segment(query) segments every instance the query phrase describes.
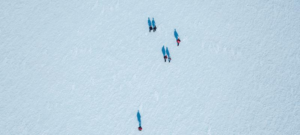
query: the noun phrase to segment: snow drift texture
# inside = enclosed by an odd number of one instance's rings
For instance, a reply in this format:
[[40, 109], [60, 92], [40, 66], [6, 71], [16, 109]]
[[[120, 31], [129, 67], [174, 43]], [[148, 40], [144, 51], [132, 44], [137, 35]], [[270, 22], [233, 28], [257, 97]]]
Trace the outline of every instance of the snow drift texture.
[[[295, 135], [300, 133], [300, 37], [300, 2], [296, 0], [250, 0], [246, 1], [234, 0], [159, 0], [144, 1], [140, 0], [81, 0], [77, 1], [47, 0], [1, 0], [0, 5], [0, 127], [0, 135], [26, 135], [41, 134], [64, 135], [71, 134], [88, 135], [97, 134], [106, 135], [127, 134], [162, 135], [228, 135], [232, 134], [271, 135]], [[162, 46], [167, 47], [172, 58], [171, 64], [163, 61]], [[148, 18], [155, 20], [158, 31], [149, 33]], [[136, 116], [139, 109], [143, 131], [138, 131], [139, 123]], [[178, 48], [174, 34], [175, 28], [182, 42]]]

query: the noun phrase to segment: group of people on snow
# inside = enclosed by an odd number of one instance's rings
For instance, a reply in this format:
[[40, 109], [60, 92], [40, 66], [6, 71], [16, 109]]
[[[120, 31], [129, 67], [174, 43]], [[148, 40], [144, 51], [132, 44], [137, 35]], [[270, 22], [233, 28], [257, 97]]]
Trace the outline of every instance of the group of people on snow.
[[171, 60], [171, 57], [168, 57], [166, 54], [164, 57], [165, 63], [168, 58], [169, 64]]
[[[169, 58], [168, 55], [165, 55], [164, 58], [165, 62], [166, 62], [167, 58], [170, 64], [171, 59], [170, 55]], [[181, 41], [179, 37], [177, 40], [177, 45], [178, 47]]]
[[152, 29], [154, 33], [155, 32], [157, 28], [155, 23], [154, 18], [152, 18], [152, 22], [151, 23], [150, 18], [148, 18], [149, 31], [150, 33]]
[[[155, 32], [157, 28], [155, 24], [154, 18], [152, 18], [152, 22], [148, 16], [149, 33], [150, 32], [153, 30], [153, 32]], [[164, 59], [165, 63], [167, 60], [167, 58], [170, 64], [171, 59], [170, 55], [164, 55]], [[177, 35], [176, 38], [177, 45], [178, 47], [181, 41], [180, 38], [179, 38], [177, 33], [176, 30], [175, 31]]]
[[154, 32], [155, 32], [157, 28], [155, 25], [154, 28], [151, 26], [149, 27], [149, 31], [150, 33], [152, 29], [153, 31]]

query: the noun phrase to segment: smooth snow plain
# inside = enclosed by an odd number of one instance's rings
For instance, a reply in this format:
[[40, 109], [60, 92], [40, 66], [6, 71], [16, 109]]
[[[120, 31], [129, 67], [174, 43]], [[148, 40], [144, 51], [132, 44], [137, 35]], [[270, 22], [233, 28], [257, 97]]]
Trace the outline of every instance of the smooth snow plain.
[[[77, 135], [132, 135], [136, 134], [153, 135], [300, 135], [300, 2], [296, 0], [186, 0], [123, 0], [81, 0], [77, 1], [45, 0], [1, 0], [0, 8], [0, 135]], [[163, 61], [162, 46], [167, 47], [173, 60], [169, 63]], [[158, 31], [149, 33], [148, 18], [155, 20]], [[174, 32], [175, 28], [182, 42], [177, 48]], [[137, 117], [139, 109], [143, 131], [138, 131], [139, 123]]]

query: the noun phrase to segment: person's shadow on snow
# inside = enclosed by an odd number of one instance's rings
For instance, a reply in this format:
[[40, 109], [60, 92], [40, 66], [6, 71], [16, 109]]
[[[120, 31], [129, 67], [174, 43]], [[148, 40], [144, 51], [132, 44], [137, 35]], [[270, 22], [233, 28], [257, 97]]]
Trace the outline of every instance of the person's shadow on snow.
[[155, 27], [156, 26], [154, 18], [152, 20], [152, 26]]
[[166, 51], [164, 45], [162, 48], [162, 53], [164, 57], [166, 53]]
[[178, 34], [175, 28], [174, 33], [174, 35], [177, 41], [178, 37]]
[[141, 116], [139, 112], [139, 109], [137, 113], [137, 118], [139, 123], [139, 127], [141, 127]]
[[151, 25], [151, 21], [149, 17], [148, 18], [148, 24], [149, 28]]
[[169, 58], [170, 58], [170, 54], [167, 46], [166, 49], [166, 53]]

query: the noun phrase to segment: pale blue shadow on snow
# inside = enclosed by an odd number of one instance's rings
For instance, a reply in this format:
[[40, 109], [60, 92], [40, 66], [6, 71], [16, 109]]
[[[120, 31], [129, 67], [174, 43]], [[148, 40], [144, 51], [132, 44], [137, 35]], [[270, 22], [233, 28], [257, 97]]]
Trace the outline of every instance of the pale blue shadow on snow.
[[178, 37], [178, 34], [175, 28], [174, 33], [174, 35], [177, 41]]
[[149, 17], [148, 18], [148, 22], [149, 28], [151, 25], [151, 21]]
[[166, 53], [165, 48], [163, 45], [162, 50], [163, 55], [164, 57]]
[[141, 127], [141, 116], [139, 112], [139, 109], [137, 113], [137, 118], [139, 123], [139, 127]]
[[152, 20], [152, 26], [155, 27], [156, 26], [154, 18]]
[[166, 53], [170, 59], [170, 54], [167, 46], [166, 49]]

